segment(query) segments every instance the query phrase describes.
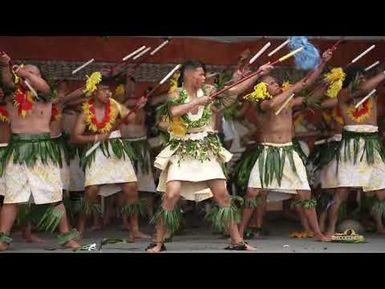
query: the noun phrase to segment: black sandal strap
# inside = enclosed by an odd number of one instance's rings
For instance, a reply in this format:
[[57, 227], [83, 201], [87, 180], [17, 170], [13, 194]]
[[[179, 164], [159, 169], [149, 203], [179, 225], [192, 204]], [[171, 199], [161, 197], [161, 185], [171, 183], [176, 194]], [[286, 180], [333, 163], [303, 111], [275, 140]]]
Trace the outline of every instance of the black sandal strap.
[[243, 241], [241, 242], [236, 244], [232, 244], [229, 246], [223, 249], [227, 250], [242, 251], [246, 251], [247, 249], [247, 245], [246, 247], [247, 242]]
[[159, 243], [155, 242], [151, 242], [145, 249], [145, 251], [146, 251], [155, 247], [160, 243], [162, 244], [160, 250], [161, 251], [167, 251], [166, 246], [165, 247], [164, 243], [158, 242]]

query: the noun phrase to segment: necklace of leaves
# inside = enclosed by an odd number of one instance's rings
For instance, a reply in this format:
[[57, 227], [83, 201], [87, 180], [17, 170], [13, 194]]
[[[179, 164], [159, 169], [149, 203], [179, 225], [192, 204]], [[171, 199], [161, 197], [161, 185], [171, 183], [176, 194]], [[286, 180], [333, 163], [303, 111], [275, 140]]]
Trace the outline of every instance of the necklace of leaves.
[[[205, 105], [202, 114], [200, 118], [196, 120], [191, 120], [188, 115], [189, 114], [184, 114], [181, 118], [187, 128], [197, 128], [202, 127], [208, 124], [211, 118], [212, 114], [211, 110], [209, 106], [210, 105]], [[179, 93], [180, 101], [182, 103], [186, 103], [186, 102], [189, 98], [187, 91], [183, 88], [182, 88]], [[205, 92], [203, 88], [202, 89], [204, 94], [206, 93]]]

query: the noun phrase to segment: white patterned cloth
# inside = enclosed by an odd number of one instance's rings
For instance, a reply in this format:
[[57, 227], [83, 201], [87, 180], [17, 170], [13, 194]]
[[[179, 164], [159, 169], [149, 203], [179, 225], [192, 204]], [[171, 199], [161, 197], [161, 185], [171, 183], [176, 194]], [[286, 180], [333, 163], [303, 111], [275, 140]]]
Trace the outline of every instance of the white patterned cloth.
[[[61, 142], [58, 142], [60, 148], [61, 156], [62, 166], [60, 169], [60, 173], [63, 186], [63, 190], [69, 190], [70, 176], [70, 170], [65, 157], [64, 149], [61, 144]], [[51, 138], [54, 140], [59, 138], [63, 135], [61, 134], [60, 134], [57, 136]]]
[[[283, 170], [283, 174], [281, 182], [281, 185], [279, 185], [277, 180], [274, 178], [270, 184], [266, 187], [262, 187], [260, 179], [260, 173], [264, 173], [259, 171], [259, 160], [263, 155], [261, 154], [266, 154], [269, 146], [272, 146], [280, 148], [280, 155], [282, 155], [283, 148], [288, 146], [292, 146], [291, 142], [283, 144], [269, 143], [260, 143], [265, 147], [256, 161], [251, 171], [248, 184], [248, 187], [253, 188], [258, 188], [266, 190], [272, 190], [288, 194], [297, 194], [297, 190], [311, 190], [308, 182], [306, 169], [300, 157], [297, 152], [293, 149], [293, 158], [296, 170], [296, 174], [292, 169], [288, 157], [286, 156], [284, 165]], [[265, 163], [263, 167], [266, 168], [266, 158]]]
[[[362, 187], [363, 191], [373, 191], [383, 189], [385, 188], [385, 165], [380, 155], [377, 150], [374, 150], [374, 164], [368, 164], [365, 155], [361, 161], [358, 159], [355, 165], [353, 159], [344, 161], [344, 147], [342, 144], [340, 151], [341, 158], [339, 162], [338, 172], [337, 174], [335, 169], [337, 165], [336, 160], [335, 160], [330, 164], [331, 168], [327, 175], [325, 175], [325, 180], [328, 179], [328, 187], [332, 188], [343, 187]], [[371, 125], [347, 125], [343, 129], [350, 132], [360, 132], [373, 133], [378, 132], [378, 127]], [[364, 147], [365, 141], [362, 137], [359, 141], [358, 155], [360, 157], [364, 152]], [[353, 149], [353, 140], [351, 140], [351, 146]], [[336, 177], [332, 177], [334, 173]]]
[[[326, 189], [332, 188], [336, 188], [336, 184], [338, 183], [337, 176], [337, 164], [335, 156], [328, 164], [321, 168], [321, 169], [318, 174], [319, 178], [319, 181], [321, 185], [321, 188]], [[335, 134], [334, 136], [330, 138], [325, 140], [325, 142], [341, 142], [342, 136], [342, 134]]]
[[[207, 184], [207, 180], [219, 179], [226, 180], [222, 167], [222, 163], [228, 162], [233, 155], [224, 148], [223, 147], [220, 154], [222, 158], [218, 159], [213, 155], [210, 156], [210, 160], [201, 161], [193, 158], [186, 158], [181, 160], [179, 155], [175, 154], [176, 148], [172, 150], [170, 145], [161, 151], [155, 160], [154, 166], [162, 171], [161, 173], [157, 190], [165, 193], [167, 182], [174, 181], [182, 181], [181, 196], [188, 200], [199, 202], [212, 197], [213, 195]], [[187, 134], [183, 137], [178, 139], [186, 140], [190, 139], [195, 140], [201, 140], [208, 136], [209, 130], [205, 130], [200, 132]], [[178, 137], [171, 135], [173, 139]]]
[[[113, 152], [111, 147], [109, 146], [110, 157], [106, 157], [99, 146], [95, 151], [95, 157], [91, 164], [85, 168], [85, 187], [93, 185], [97, 185], [114, 184], [124, 183], [137, 182], [137, 179], [133, 167], [129, 158], [124, 158], [120, 159], [115, 156]], [[114, 131], [110, 136], [110, 138], [120, 138], [120, 132]]]
[[11, 155], [10, 159], [7, 163], [4, 176], [5, 180], [5, 193], [4, 204], [23, 203], [31, 201], [37, 204], [42, 204], [58, 202], [62, 200], [62, 184], [59, 167], [54, 164], [49, 160], [48, 164], [44, 164], [39, 160], [31, 167], [29, 167], [25, 164], [13, 164], [13, 155]]

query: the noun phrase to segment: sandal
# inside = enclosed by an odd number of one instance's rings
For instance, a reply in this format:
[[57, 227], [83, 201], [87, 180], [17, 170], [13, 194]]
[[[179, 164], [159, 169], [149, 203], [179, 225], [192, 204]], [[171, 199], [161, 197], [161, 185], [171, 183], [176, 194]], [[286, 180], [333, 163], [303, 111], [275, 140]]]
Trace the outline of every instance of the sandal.
[[[160, 242], [156, 243], [158, 242], [152, 242], [145, 248], [145, 251], [149, 251], [148, 250], [153, 248], [157, 246], [158, 243], [160, 243]], [[163, 242], [162, 245], [160, 249], [160, 252], [165, 251], [167, 251], [166, 247]]]
[[223, 249], [227, 250], [242, 251], [246, 251], [247, 249], [247, 245], [246, 247], [247, 242], [243, 241], [237, 244], [232, 244], [229, 246]]

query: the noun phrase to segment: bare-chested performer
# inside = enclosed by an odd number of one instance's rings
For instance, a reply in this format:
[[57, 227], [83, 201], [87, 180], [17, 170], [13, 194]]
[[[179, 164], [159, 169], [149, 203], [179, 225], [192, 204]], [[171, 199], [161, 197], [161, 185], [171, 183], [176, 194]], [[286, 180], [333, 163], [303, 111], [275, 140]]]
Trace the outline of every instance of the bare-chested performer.
[[[121, 139], [120, 131], [115, 126], [119, 119], [123, 118], [129, 111], [116, 101], [111, 98], [112, 94], [110, 90], [111, 81], [107, 78], [102, 78], [101, 72], [94, 72], [87, 80], [85, 92], [89, 98], [83, 105], [83, 110], [78, 117], [71, 138], [72, 142], [82, 144], [87, 144], [84, 155], [82, 157], [81, 161], [85, 170], [85, 198], [83, 203], [81, 217], [79, 221], [79, 230], [82, 235], [85, 229], [86, 216], [91, 214], [100, 212], [100, 208], [95, 204], [101, 185], [112, 184], [116, 184], [121, 187], [125, 197], [126, 210], [130, 216], [131, 236], [134, 239], [146, 236], [139, 231], [138, 216], [139, 207], [137, 187], [137, 179], [132, 165], [130, 159], [130, 154]], [[93, 146], [91, 145], [101, 142], [99, 146], [89, 154], [86, 152]]]
[[339, 149], [337, 150], [335, 158], [330, 162], [330, 167], [334, 168], [333, 173], [337, 176], [330, 179], [336, 182], [329, 185], [337, 189], [334, 202], [330, 209], [329, 214], [330, 223], [328, 229], [329, 235], [334, 233], [337, 220], [339, 207], [347, 198], [349, 193], [348, 188], [355, 187], [362, 188], [363, 192], [371, 192], [376, 194], [378, 200], [374, 206], [373, 211], [378, 233], [385, 234], [385, 229], [382, 222], [382, 217], [385, 211], [384, 201], [385, 199], [385, 166], [384, 149], [381, 143], [378, 135], [377, 116], [377, 98], [375, 94], [370, 96], [366, 101], [356, 108], [355, 106], [367, 95], [380, 84], [385, 80], [385, 72], [382, 72], [369, 79], [365, 79], [361, 69], [357, 67], [352, 66], [345, 69], [346, 77], [341, 91], [338, 95], [338, 106], [344, 121], [344, 127], [342, 133], [342, 138]]
[[[46, 216], [50, 216], [50, 221], [59, 221], [59, 244], [71, 248], [78, 248], [79, 244], [74, 240], [79, 233], [75, 230], [69, 230], [64, 206], [62, 202], [62, 184], [60, 176], [60, 153], [57, 147], [51, 140], [49, 124], [51, 119], [52, 107], [51, 93], [48, 85], [41, 77], [39, 69], [34, 65], [13, 66], [14, 73], [13, 75], [9, 66], [10, 59], [8, 55], [2, 54], [0, 58], [3, 85], [15, 90], [7, 101], [7, 106], [12, 134], [7, 151], [4, 177], [6, 186], [4, 204], [1, 212], [0, 237], [0, 250], [6, 250], [12, 240], [9, 235], [18, 211], [18, 205], [28, 202], [32, 199], [35, 204], [53, 204]], [[32, 91], [33, 89], [37, 94], [37, 98]], [[26, 85], [28, 81], [30, 88]]]
[[249, 175], [248, 187], [244, 209], [242, 213], [242, 220], [240, 226], [240, 233], [243, 234], [254, 209], [257, 205], [257, 196], [269, 190], [280, 190], [297, 196], [300, 199], [295, 203], [302, 208], [315, 235], [315, 238], [321, 240], [331, 240], [322, 234], [319, 228], [315, 208], [315, 200], [311, 198], [311, 193], [307, 178], [306, 168], [292, 142], [293, 137], [292, 132], [293, 121], [292, 116], [292, 106], [304, 104], [305, 98], [301, 97], [294, 98], [289, 106], [288, 104], [279, 114], [278, 111], [285, 102], [292, 94], [300, 91], [312, 83], [321, 74], [326, 62], [331, 58], [332, 52], [329, 50], [323, 53], [321, 62], [306, 80], [304, 79], [296, 83], [285, 91], [283, 91], [274, 78], [270, 76], [263, 77], [262, 82], [257, 85], [255, 92], [261, 92], [263, 95], [257, 97], [261, 100], [256, 104], [259, 108], [260, 118], [263, 124], [261, 128], [260, 143], [247, 157], [253, 159], [247, 161], [254, 164]]

